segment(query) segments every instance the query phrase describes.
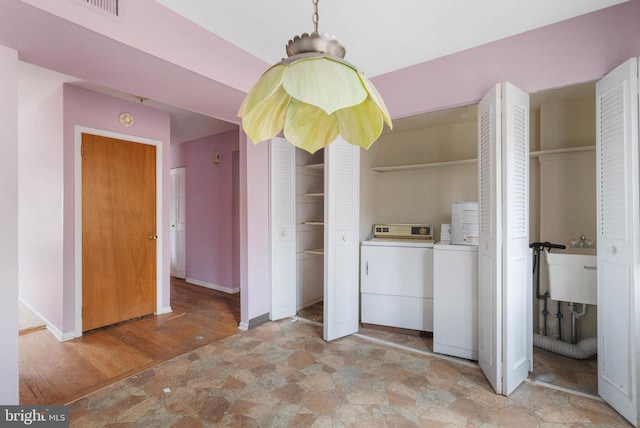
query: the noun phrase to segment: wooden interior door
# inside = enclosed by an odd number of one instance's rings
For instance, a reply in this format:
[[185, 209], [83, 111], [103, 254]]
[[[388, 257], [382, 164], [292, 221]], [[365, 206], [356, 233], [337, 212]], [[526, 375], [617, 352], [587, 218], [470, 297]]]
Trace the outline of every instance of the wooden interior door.
[[156, 146], [86, 134], [82, 134], [82, 329], [85, 331], [154, 313], [156, 306]]

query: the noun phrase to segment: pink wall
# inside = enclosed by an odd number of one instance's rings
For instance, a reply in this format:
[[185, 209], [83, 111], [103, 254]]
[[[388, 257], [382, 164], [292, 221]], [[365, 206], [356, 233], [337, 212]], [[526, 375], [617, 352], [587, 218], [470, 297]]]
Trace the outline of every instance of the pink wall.
[[0, 44], [19, 50], [21, 60], [70, 75], [103, 86], [233, 122], [238, 123], [236, 112], [245, 94], [269, 65], [182, 17], [152, 0], [121, 1], [122, 13], [120, 18], [105, 16], [76, 1], [24, 0], [2, 0], [2, 12], [0, 16]]
[[[27, 3], [82, 26], [94, 32], [175, 64], [190, 64], [189, 69], [210, 79], [225, 82], [225, 84], [242, 91], [248, 91], [266, 68], [270, 66], [247, 52], [239, 49], [229, 42], [156, 2], [152, 0], [120, 1], [120, 18], [105, 17], [86, 6], [73, 1], [61, 2], [53, 2], [49, 0], [21, 0]], [[211, 62], [212, 53], [227, 60]]]
[[241, 324], [243, 328], [249, 327], [249, 321], [269, 313], [271, 308], [270, 269], [270, 254], [269, 237], [270, 233], [269, 208], [269, 147], [267, 143], [253, 144], [243, 132], [240, 143], [241, 181], [241, 211], [243, 215], [241, 229], [241, 241], [243, 250], [241, 254], [241, 291], [242, 303]]
[[460, 105], [476, 104], [493, 84], [508, 81], [528, 92], [554, 88], [597, 79], [629, 58], [640, 54], [640, 0], [633, 0], [628, 2], [565, 21], [393, 72], [372, 78], [373, 82], [382, 95], [392, 116], [398, 118]]
[[0, 341], [2, 348], [0, 355], [0, 403], [4, 405], [15, 405], [19, 404], [18, 349], [18, 250], [18, 116], [16, 107], [18, 102], [18, 51], [0, 46], [0, 184], [0, 236], [0, 296]]
[[[74, 242], [75, 212], [74, 131], [76, 125], [161, 141], [162, 143], [157, 150], [162, 150], [162, 194], [162, 220], [157, 233], [160, 237], [163, 262], [163, 281], [162, 308], [168, 308], [170, 287], [169, 278], [169, 228], [170, 186], [169, 167], [170, 117], [169, 113], [145, 106], [144, 104], [129, 102], [69, 85], [64, 85], [64, 271], [63, 332], [74, 331], [74, 318], [75, 254]], [[134, 114], [135, 124], [129, 128], [125, 128], [118, 122], [118, 115], [124, 111]]]
[[63, 229], [63, 169], [64, 165], [63, 154], [64, 150], [63, 129], [63, 87], [60, 86], [27, 116], [20, 118], [19, 173], [19, 239], [20, 299], [46, 320], [50, 328], [58, 337], [62, 337], [63, 325], [63, 298], [64, 294], [63, 255], [64, 236]]
[[[232, 152], [238, 150], [238, 130], [225, 133], [171, 146], [171, 167], [186, 166], [186, 271], [187, 281], [226, 292], [238, 292], [240, 284], [234, 283], [232, 245]], [[221, 160], [219, 164], [213, 164], [212, 158], [215, 151], [220, 153]]]

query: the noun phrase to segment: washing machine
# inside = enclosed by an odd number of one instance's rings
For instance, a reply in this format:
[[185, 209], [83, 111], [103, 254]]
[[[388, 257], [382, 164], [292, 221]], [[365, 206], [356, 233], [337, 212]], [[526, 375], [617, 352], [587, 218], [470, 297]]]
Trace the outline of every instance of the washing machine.
[[433, 352], [478, 361], [478, 283], [477, 279], [478, 265], [478, 253], [476, 245], [456, 245], [448, 241], [440, 241], [433, 247], [433, 299], [434, 303], [433, 322]]

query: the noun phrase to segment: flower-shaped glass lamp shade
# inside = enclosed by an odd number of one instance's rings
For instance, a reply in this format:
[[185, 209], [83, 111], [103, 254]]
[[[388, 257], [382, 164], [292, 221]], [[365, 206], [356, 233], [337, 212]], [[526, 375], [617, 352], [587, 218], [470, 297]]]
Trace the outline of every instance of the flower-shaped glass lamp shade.
[[381, 134], [384, 121], [391, 129], [392, 123], [388, 111], [379, 93], [370, 81], [355, 67], [338, 57], [318, 52], [308, 52], [294, 55], [269, 68], [261, 77], [245, 98], [237, 114], [242, 118], [242, 127], [254, 144], [269, 139], [283, 131], [285, 138], [294, 145], [312, 153], [334, 141], [339, 135], [349, 143], [368, 149]]

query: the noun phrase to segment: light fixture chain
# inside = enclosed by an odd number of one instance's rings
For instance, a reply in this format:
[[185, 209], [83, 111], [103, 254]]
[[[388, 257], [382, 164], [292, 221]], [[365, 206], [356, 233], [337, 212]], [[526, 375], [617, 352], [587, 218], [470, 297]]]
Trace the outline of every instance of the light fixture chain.
[[314, 26], [314, 31], [317, 32], [318, 32], [319, 15], [318, 10], [318, 4], [319, 0], [312, 0], [312, 2], [314, 6], [314, 13], [312, 19]]

